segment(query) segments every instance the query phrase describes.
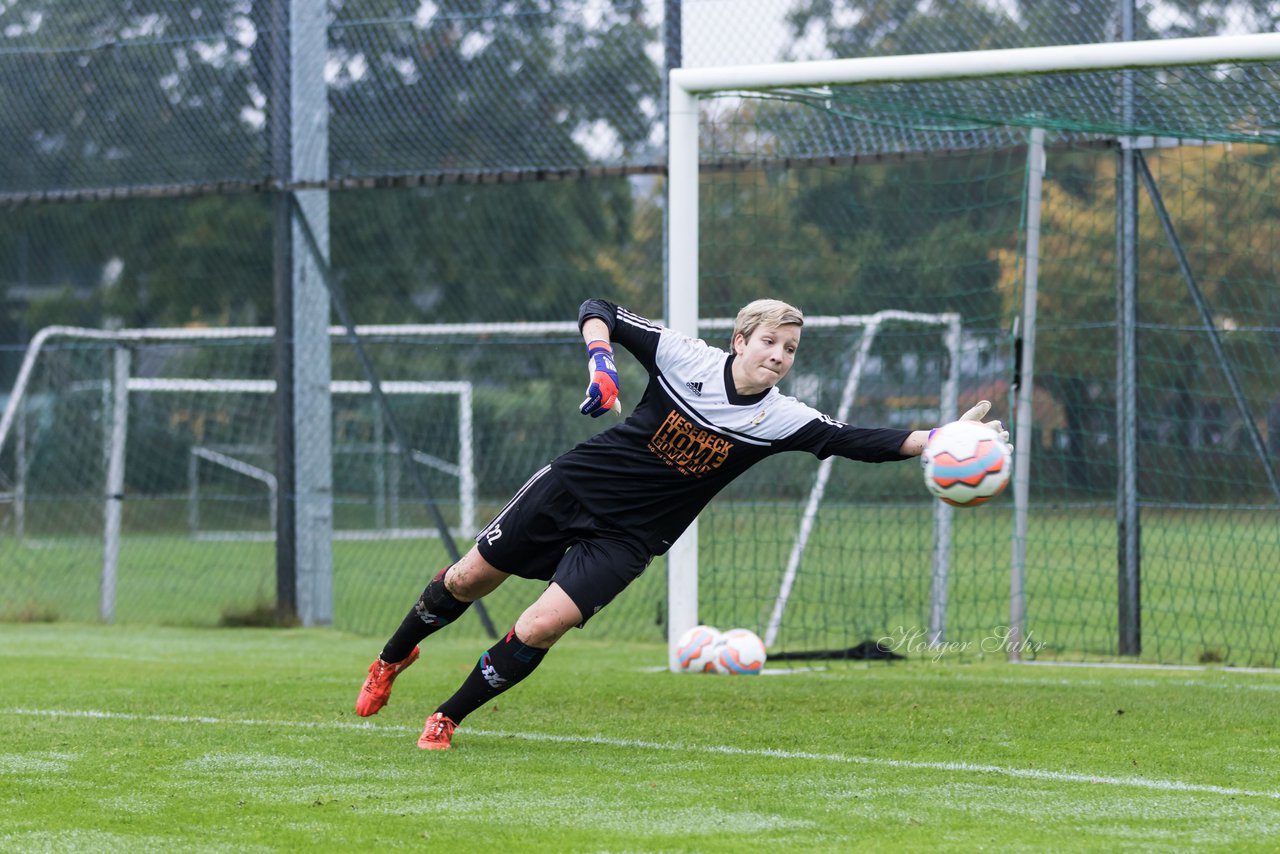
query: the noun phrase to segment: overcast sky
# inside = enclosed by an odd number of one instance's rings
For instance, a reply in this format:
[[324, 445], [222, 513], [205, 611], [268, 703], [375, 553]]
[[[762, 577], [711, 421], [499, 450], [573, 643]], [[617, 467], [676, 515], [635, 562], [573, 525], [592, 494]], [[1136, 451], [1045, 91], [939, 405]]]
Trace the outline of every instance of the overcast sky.
[[[683, 65], [690, 66], [759, 63], [780, 61], [789, 48], [801, 58], [814, 58], [822, 54], [821, 40], [809, 39], [797, 44], [784, 21], [784, 16], [796, 0], [684, 0], [682, 20], [683, 38]], [[662, 21], [663, 0], [649, 0], [652, 21]]]

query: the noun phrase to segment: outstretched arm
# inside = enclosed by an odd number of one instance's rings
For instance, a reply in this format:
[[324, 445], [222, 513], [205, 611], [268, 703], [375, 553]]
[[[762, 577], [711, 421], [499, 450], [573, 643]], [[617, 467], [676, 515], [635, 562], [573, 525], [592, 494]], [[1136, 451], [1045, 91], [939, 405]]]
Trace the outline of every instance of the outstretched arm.
[[[910, 433], [901, 445], [900, 452], [905, 456], [918, 456], [922, 453], [933, 430], [918, 430]], [[988, 412], [991, 406], [989, 401], [981, 400], [957, 419], [963, 421], [981, 421]], [[999, 419], [984, 422], [984, 425], [994, 430], [1005, 444], [1009, 444], [1009, 432]]]
[[583, 324], [581, 330], [584, 342], [589, 346], [593, 340], [601, 340], [607, 343], [611, 344], [610, 330], [605, 321], [598, 317], [588, 317]]
[[901, 454], [905, 456], [920, 456], [923, 452], [925, 446], [931, 431], [917, 430], [910, 433], [899, 449]]

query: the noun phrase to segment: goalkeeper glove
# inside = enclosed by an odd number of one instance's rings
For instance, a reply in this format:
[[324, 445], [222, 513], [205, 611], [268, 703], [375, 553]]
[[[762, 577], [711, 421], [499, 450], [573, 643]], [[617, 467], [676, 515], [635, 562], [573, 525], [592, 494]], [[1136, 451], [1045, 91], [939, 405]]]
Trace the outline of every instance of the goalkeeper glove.
[[[983, 418], [988, 412], [991, 406], [989, 401], [981, 400], [962, 415], [959, 420], [965, 420], [981, 422]], [[1010, 442], [1010, 433], [1003, 423], [997, 419], [983, 422], [985, 426], [996, 432], [1001, 442], [1009, 447], [1012, 453], [1012, 446]]]
[[614, 408], [618, 400], [619, 382], [611, 346], [607, 340], [593, 340], [588, 345], [590, 381], [586, 391], [586, 397], [580, 406], [580, 412], [596, 418]]
[[[981, 400], [963, 414], [956, 420], [982, 422], [985, 426], [997, 433], [999, 439], [1012, 450], [1009, 431], [999, 419], [983, 422], [982, 418], [987, 414], [991, 406], [990, 401]], [[932, 438], [938, 428], [933, 428], [929, 433], [928, 439]]]
[[981, 400], [963, 414], [962, 414], [958, 420], [979, 421], [985, 416], [991, 407], [991, 403], [986, 400]]

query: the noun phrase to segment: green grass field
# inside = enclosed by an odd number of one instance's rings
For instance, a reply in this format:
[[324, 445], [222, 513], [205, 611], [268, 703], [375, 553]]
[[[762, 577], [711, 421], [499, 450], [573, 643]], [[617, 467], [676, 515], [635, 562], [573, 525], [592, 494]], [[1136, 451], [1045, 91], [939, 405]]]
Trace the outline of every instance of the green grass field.
[[1270, 851], [1280, 831], [1280, 777], [1274, 733], [1280, 674], [1200, 670], [1145, 670], [917, 661], [737, 678], [655, 672], [665, 658], [660, 644], [602, 643], [577, 632], [556, 648], [535, 676], [467, 719], [448, 754], [421, 752], [414, 745], [423, 717], [458, 684], [483, 645], [441, 634], [427, 643], [428, 654], [398, 681], [392, 703], [367, 722], [354, 716], [352, 701], [378, 642], [332, 630], [207, 629], [86, 626], [69, 624], [0, 624], [0, 805], [0, 849], [8, 851], [302, 851], [397, 850], [561, 852], [636, 851]]

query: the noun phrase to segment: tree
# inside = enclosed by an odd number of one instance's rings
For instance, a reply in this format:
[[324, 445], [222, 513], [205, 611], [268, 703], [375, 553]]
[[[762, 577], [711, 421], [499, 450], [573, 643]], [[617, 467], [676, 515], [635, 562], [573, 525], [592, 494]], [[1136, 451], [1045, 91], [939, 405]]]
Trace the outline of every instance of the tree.
[[[1117, 41], [1121, 38], [1120, 3], [1115, 0], [1077, 0], [1071, 3], [1048, 3], [1037, 0], [1014, 0], [1008, 4], [991, 0], [953, 0], [923, 3], [912, 0], [866, 3], [855, 0], [817, 0], [796, 6], [787, 19], [798, 39], [816, 30], [824, 39], [828, 52], [835, 57], [914, 54]], [[1135, 3], [1134, 38], [1143, 39], [1216, 35], [1231, 32], [1273, 32], [1280, 18], [1273, 3], [1257, 0], [1239, 3], [1228, 0], [1172, 0], [1166, 3]]]
[[[337, 5], [330, 33], [331, 176], [520, 174], [648, 158], [659, 96], [659, 71], [644, 51], [656, 36], [634, 2], [587, 3], [583, 0], [440, 2], [429, 15], [407, 0], [348, 0]], [[12, 190], [260, 180], [268, 175], [266, 136], [270, 110], [270, 4], [210, 0], [180, 8], [153, 0], [62, 10], [47, 0], [19, 0], [0, 11], [0, 21], [44, 20], [25, 35], [5, 37], [32, 49], [22, 83], [0, 91], [0, 137], [15, 155], [0, 162], [0, 185]], [[495, 311], [510, 319], [563, 317], [584, 293], [632, 275], [616, 268], [616, 248], [627, 239], [633, 205], [628, 182], [616, 179], [492, 186], [461, 185], [419, 190], [336, 192], [332, 195], [332, 258], [359, 321], [488, 319]], [[66, 261], [46, 268], [74, 270], [72, 286], [89, 292], [109, 260], [124, 265], [111, 291], [79, 305], [134, 324], [271, 323], [270, 221], [262, 195], [213, 195], [166, 201], [99, 202], [31, 208], [0, 222], [0, 244], [22, 244]], [[35, 239], [33, 217], [52, 239]], [[41, 265], [5, 277], [15, 283]]]
[[[1036, 381], [1064, 403], [1077, 487], [1108, 479], [1091, 470], [1088, 435], [1110, 431], [1114, 401], [1116, 252], [1115, 159], [1110, 151], [1072, 153], [1051, 150], [1042, 211]], [[1163, 200], [1241, 384], [1260, 420], [1275, 395], [1271, 365], [1280, 354], [1280, 343], [1272, 333], [1231, 331], [1267, 327], [1280, 313], [1280, 302], [1273, 287], [1272, 251], [1280, 224], [1280, 214], [1273, 189], [1280, 176], [1280, 162], [1271, 147], [1222, 144], [1173, 148], [1146, 154]], [[1192, 297], [1148, 196], [1140, 189], [1138, 256], [1139, 385], [1143, 427], [1156, 443], [1203, 449], [1211, 443], [1204, 426], [1211, 417], [1234, 423], [1234, 406]], [[1021, 248], [997, 252], [999, 291], [1009, 314], [1020, 311], [1022, 268]], [[1245, 447], [1246, 438], [1237, 435], [1228, 444]]]
[[[627, 161], [648, 152], [660, 75], [643, 50], [655, 36], [633, 2], [594, 4], [599, 19], [590, 20], [583, 2], [444, 2], [423, 22], [411, 17], [416, 5], [372, 0], [344, 5], [334, 32], [334, 50], [354, 72], [334, 85], [332, 139], [339, 170], [353, 174], [552, 170]], [[478, 186], [466, 183], [421, 190], [333, 197], [334, 263], [340, 267], [358, 318], [431, 320], [558, 319], [572, 315], [583, 295], [605, 291], [618, 272], [601, 264], [629, 237], [633, 204], [629, 184], [620, 178]], [[397, 16], [407, 21], [376, 38], [355, 22]]]

